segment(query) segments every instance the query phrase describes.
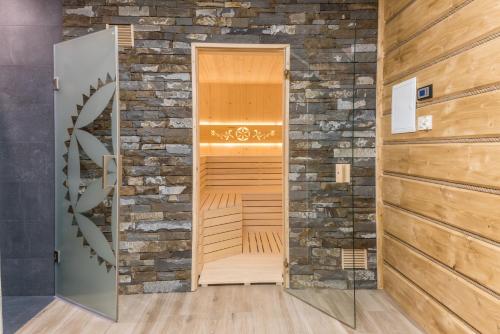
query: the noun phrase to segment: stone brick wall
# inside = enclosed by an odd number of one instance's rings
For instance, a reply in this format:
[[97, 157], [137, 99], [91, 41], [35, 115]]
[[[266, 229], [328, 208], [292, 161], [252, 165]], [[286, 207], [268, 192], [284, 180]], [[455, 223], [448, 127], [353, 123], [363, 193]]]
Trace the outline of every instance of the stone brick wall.
[[[356, 247], [369, 248], [369, 271], [359, 271], [357, 275], [362, 287], [375, 287], [374, 157], [375, 153], [375, 92], [377, 0], [259, 0], [239, 2], [209, 1], [119, 0], [64, 0], [64, 37], [70, 38], [105, 28], [106, 23], [130, 23], [135, 25], [135, 48], [120, 50], [120, 62], [123, 169], [120, 278], [122, 293], [145, 293], [189, 290], [191, 258], [192, 144], [192, 131], [190, 42], [286, 43], [291, 45], [290, 143], [290, 228], [291, 277], [293, 286], [326, 286], [349, 287], [353, 277], [340, 269], [340, 247], [352, 245], [352, 214], [355, 220]], [[335, 162], [350, 162], [354, 151], [353, 188], [334, 183]], [[354, 211], [350, 209], [352, 190], [354, 194]], [[356, 45], [356, 66], [353, 62], [354, 45]]]

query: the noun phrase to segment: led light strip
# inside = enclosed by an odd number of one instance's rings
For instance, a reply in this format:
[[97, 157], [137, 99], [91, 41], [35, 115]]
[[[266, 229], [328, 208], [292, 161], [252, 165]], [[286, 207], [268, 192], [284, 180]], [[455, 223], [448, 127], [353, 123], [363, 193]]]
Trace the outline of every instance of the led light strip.
[[209, 125], [214, 126], [280, 126], [284, 125], [282, 121], [274, 122], [249, 122], [245, 121], [239, 122], [217, 122], [205, 121], [201, 121], [200, 120], [199, 125], [205, 126]]
[[252, 146], [257, 147], [261, 147], [265, 146], [270, 147], [282, 147], [282, 143], [200, 143], [200, 146], [205, 147], [217, 146], [222, 147], [236, 147], [240, 146], [247, 147]]

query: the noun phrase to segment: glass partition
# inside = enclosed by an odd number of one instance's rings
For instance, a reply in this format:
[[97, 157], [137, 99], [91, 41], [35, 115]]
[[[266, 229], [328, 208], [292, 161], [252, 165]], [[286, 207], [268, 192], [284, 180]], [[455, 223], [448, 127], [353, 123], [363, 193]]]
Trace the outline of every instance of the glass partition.
[[56, 291], [57, 295], [113, 319], [117, 319], [117, 277], [119, 186], [120, 174], [119, 147], [119, 107], [117, 65], [117, 37], [115, 29], [109, 29], [57, 44], [54, 48], [55, 96], [56, 222], [56, 253], [58, 260], [56, 267]]
[[[355, 44], [355, 25], [353, 25], [352, 35], [339, 43], [339, 53], [329, 51], [309, 53], [304, 49], [291, 49], [291, 81], [290, 128], [289, 227], [289, 287], [286, 291], [294, 296], [351, 327], [356, 327], [355, 294], [355, 268], [367, 265], [366, 249], [356, 249], [354, 225], [354, 192], [351, 174], [356, 172], [356, 161], [354, 156], [355, 108], [354, 97], [356, 93], [355, 80], [356, 67]], [[297, 95], [306, 87], [304, 96]], [[317, 67], [320, 58], [323, 67]]]

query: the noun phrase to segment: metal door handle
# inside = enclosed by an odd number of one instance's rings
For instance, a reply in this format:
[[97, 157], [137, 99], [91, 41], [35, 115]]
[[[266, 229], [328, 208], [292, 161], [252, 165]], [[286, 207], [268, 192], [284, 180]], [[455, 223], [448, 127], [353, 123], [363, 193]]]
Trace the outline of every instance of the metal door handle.
[[102, 185], [103, 189], [110, 187], [113, 187], [113, 185], [109, 185], [108, 182], [108, 171], [109, 163], [110, 159], [114, 158], [114, 155], [103, 155], [102, 158], [103, 164], [102, 162], [103, 168]]

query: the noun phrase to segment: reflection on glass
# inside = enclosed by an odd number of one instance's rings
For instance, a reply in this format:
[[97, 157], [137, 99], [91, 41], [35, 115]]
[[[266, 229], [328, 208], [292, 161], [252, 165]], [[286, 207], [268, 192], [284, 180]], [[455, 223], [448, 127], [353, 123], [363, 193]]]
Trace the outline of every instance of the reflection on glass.
[[[359, 259], [354, 257], [354, 198], [351, 177], [346, 177], [343, 182], [336, 181], [336, 165], [343, 164], [355, 166], [353, 155], [355, 74], [340, 74], [335, 71], [320, 71], [321, 82], [310, 81], [303, 100], [291, 103], [292, 118], [295, 111], [301, 118], [293, 121], [291, 131], [301, 131], [300, 140], [291, 139], [290, 162], [298, 176], [293, 177], [301, 182], [290, 181], [290, 255], [289, 260], [290, 284], [287, 292], [319, 310], [351, 327], [356, 327], [355, 296], [355, 274], [353, 264]], [[306, 69], [311, 73], [316, 73], [318, 59], [318, 55], [292, 49], [291, 52], [296, 64], [300, 64], [302, 72]], [[334, 54], [328, 55], [322, 54], [325, 63], [332, 64], [338, 62]], [[356, 63], [354, 46], [348, 61]], [[314, 90], [320, 91], [327, 87], [330, 93], [317, 95]], [[352, 30], [353, 44], [356, 38], [354, 25]]]

